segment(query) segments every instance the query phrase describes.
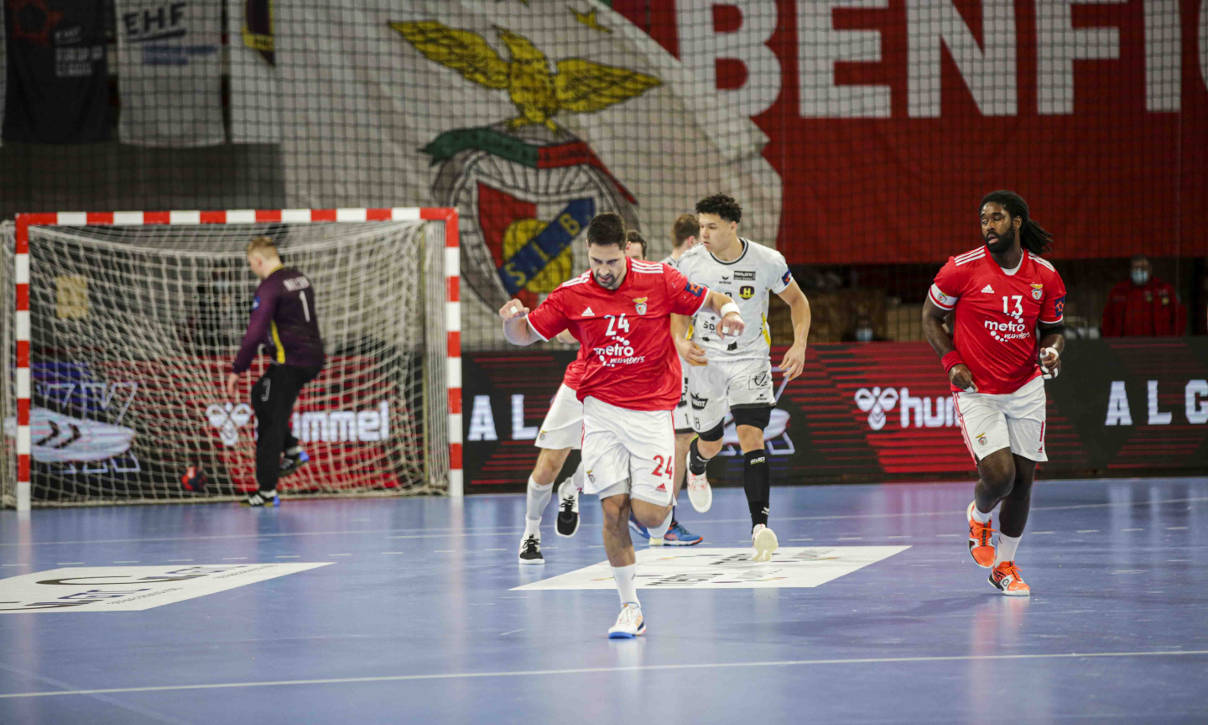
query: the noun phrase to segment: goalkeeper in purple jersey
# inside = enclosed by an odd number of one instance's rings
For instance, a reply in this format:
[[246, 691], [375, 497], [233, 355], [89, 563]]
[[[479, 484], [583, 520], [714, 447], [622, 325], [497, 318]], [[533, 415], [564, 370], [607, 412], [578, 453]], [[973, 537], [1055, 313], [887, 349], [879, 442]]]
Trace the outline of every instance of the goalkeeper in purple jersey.
[[248, 327], [226, 380], [226, 393], [235, 399], [240, 376], [249, 368], [258, 348], [265, 347], [272, 359], [269, 367], [252, 388], [251, 403], [257, 419], [256, 466], [257, 492], [250, 495], [245, 503], [250, 506], [278, 506], [280, 502], [276, 489], [278, 478], [295, 470], [309, 459], [288, 427], [293, 406], [302, 387], [318, 375], [326, 358], [315, 311], [315, 293], [309, 279], [298, 270], [284, 266], [274, 243], [268, 236], [254, 238], [247, 246], [248, 265], [261, 282], [254, 296]]

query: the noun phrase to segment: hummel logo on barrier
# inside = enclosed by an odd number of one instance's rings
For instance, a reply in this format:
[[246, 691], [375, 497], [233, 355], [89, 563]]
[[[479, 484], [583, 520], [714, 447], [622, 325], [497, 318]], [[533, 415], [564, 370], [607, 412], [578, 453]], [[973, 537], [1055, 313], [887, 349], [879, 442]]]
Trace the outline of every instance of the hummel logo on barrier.
[[585, 317], [594, 316], [595, 314], [593, 310], [589, 307], [585, 308], [581, 314], [581, 316]]
[[982, 293], [993, 294], [994, 290], [990, 284], [987, 284], [981, 291]]

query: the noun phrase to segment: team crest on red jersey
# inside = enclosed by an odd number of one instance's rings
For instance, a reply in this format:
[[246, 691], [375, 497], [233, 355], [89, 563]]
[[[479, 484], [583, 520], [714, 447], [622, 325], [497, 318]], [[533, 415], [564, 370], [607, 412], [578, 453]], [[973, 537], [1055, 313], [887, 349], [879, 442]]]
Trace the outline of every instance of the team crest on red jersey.
[[647, 311], [647, 303], [648, 297], [641, 297], [639, 298], [633, 298], [634, 305], [638, 315], [645, 315]]
[[1043, 293], [1043, 284], [1037, 283], [1031, 283], [1031, 294], [1034, 300], [1040, 301], [1042, 297]]

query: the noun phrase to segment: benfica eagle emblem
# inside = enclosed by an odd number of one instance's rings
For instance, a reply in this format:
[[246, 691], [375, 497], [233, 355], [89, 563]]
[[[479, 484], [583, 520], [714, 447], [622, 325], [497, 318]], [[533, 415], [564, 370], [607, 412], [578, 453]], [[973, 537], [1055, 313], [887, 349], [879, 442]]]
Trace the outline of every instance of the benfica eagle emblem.
[[[531, 305], [567, 278], [574, 271], [573, 242], [596, 214], [606, 210], [620, 213], [628, 225], [637, 228], [636, 198], [615, 178], [586, 142], [565, 130], [555, 119], [561, 115], [596, 112], [637, 96], [662, 83], [654, 76], [581, 58], [566, 58], [552, 63], [530, 39], [505, 28], [495, 28], [505, 52], [499, 52], [479, 33], [430, 20], [388, 24], [428, 60], [453, 70], [475, 86], [506, 93], [517, 115], [485, 127], [455, 129], [442, 133], [422, 149], [439, 168], [432, 188], [436, 205], [456, 207], [469, 229], [462, 225], [462, 271], [472, 290], [493, 308], [514, 296]], [[608, 30], [585, 23], [601, 33]]]

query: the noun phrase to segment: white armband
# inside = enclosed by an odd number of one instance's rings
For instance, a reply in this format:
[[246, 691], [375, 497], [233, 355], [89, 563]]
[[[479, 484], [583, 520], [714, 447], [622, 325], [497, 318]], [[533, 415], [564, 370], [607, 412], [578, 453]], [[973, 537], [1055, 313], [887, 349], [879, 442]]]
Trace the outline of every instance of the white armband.
[[724, 304], [719, 311], [719, 316], [724, 317], [730, 313], [738, 314], [741, 318], [740, 310], [737, 304], [731, 301]]
[[1041, 349], [1040, 356], [1044, 356], [1050, 352], [1054, 357], [1059, 358], [1060, 355], [1058, 350], [1053, 347], [1048, 347]]

